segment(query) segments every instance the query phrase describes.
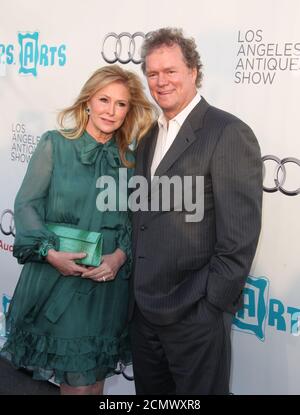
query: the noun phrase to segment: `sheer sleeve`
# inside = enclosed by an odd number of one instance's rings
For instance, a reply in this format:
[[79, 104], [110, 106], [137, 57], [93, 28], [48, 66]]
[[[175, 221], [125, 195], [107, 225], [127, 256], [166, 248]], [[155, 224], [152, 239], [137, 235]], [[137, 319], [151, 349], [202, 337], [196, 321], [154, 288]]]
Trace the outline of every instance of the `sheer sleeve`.
[[126, 255], [127, 257], [126, 261], [120, 270], [123, 278], [129, 278], [131, 272], [132, 266], [132, 256], [131, 243], [131, 239], [132, 229], [131, 224], [128, 220], [128, 222], [122, 226], [118, 233], [117, 238], [117, 244], [118, 248], [122, 250]]
[[15, 200], [14, 210], [14, 214], [16, 230], [16, 236], [13, 250], [13, 254], [18, 260], [18, 262], [22, 264], [28, 261], [41, 262], [47, 254], [49, 248], [59, 249], [59, 240], [55, 234], [47, 230], [45, 223], [45, 216], [48, 193], [52, 175], [53, 165], [53, 139], [50, 132], [46, 132], [41, 138], [29, 163], [27, 171]]
[[131, 240], [132, 228], [130, 223], [129, 222], [125, 224], [124, 224], [118, 232], [117, 237], [117, 245], [129, 258], [131, 255]]

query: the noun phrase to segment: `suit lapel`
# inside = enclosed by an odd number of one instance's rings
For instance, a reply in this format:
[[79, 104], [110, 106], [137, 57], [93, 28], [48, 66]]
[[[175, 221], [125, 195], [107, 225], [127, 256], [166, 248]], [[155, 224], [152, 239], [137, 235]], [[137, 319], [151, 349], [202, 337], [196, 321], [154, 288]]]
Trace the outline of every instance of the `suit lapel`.
[[[200, 128], [202, 128], [204, 115], [209, 107], [209, 105], [202, 96], [201, 100], [191, 112], [183, 124], [178, 133], [174, 141], [165, 155], [158, 166], [155, 175], [160, 176], [164, 175], [167, 171], [174, 163], [184, 152], [197, 138], [195, 132]], [[156, 138], [157, 140], [157, 133]], [[153, 153], [152, 156], [153, 159]]]
[[184, 122], [174, 141], [165, 155], [158, 166], [155, 173], [156, 176], [160, 176], [164, 175], [167, 171], [181, 155], [196, 139], [194, 132], [189, 123]]
[[153, 128], [150, 135], [150, 141], [146, 148], [144, 152], [144, 162], [145, 170], [144, 172], [147, 179], [148, 183], [151, 183], [151, 167], [153, 159], [156, 146], [159, 129], [157, 123]]
[[[199, 102], [189, 115], [183, 124], [179, 132], [171, 146], [159, 165], [156, 171], [155, 175], [159, 176], [164, 175], [167, 171], [194, 141], [199, 138], [196, 134], [196, 131], [202, 128], [205, 114], [209, 107], [209, 105], [202, 96], [200, 103]], [[159, 129], [157, 123], [156, 123], [144, 138], [140, 144], [139, 152], [140, 150], [141, 163], [139, 163], [139, 167], [134, 174], [138, 175], [142, 175], [147, 178], [149, 191], [148, 200], [151, 192], [155, 191], [156, 186], [153, 182], [151, 186], [151, 166], [155, 150]], [[149, 211], [147, 217], [147, 221], [158, 212], [153, 212]], [[144, 212], [140, 212], [141, 216]]]

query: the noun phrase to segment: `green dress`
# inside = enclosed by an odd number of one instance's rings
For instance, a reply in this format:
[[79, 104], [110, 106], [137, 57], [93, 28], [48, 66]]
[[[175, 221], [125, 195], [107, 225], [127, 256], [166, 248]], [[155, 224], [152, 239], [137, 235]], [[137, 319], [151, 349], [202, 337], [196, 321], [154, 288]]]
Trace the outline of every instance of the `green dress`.
[[[7, 319], [8, 339], [0, 354], [9, 359], [15, 366], [28, 368], [33, 371], [34, 379], [48, 379], [53, 377], [57, 383], [66, 383], [72, 386], [79, 386], [92, 384], [112, 374], [120, 361], [125, 364], [131, 361], [127, 331], [128, 279], [130, 274], [131, 262], [131, 226], [128, 210], [99, 211], [96, 206], [96, 199], [100, 192], [98, 178], [104, 175], [112, 177], [117, 184], [116, 189], [117, 207], [120, 195], [118, 187], [120, 167], [126, 170], [128, 181], [132, 174], [132, 169], [125, 169], [121, 162], [115, 137], [104, 144], [99, 143], [86, 132], [79, 138], [70, 140], [65, 138], [57, 131], [49, 131], [43, 135], [31, 159], [23, 182], [15, 200], [15, 214], [16, 234], [14, 253], [20, 263], [24, 265], [9, 308]], [[104, 236], [103, 254], [109, 254], [120, 248], [127, 254], [127, 261], [120, 269], [114, 281], [98, 282], [73, 276], [61, 276], [58, 271], [45, 261], [42, 255], [47, 245], [59, 249], [59, 242], [56, 235], [47, 230], [44, 222], [55, 222], [93, 231], [102, 232]], [[122, 197], [127, 197], [127, 182], [124, 187]], [[129, 161], [133, 161], [132, 153], [125, 155]]]

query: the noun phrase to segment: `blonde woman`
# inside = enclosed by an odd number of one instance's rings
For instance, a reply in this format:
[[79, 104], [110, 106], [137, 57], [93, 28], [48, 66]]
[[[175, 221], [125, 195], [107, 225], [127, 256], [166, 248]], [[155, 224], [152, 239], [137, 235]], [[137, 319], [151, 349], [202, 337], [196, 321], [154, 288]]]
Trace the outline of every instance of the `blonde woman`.
[[[119, 168], [127, 168], [128, 180], [133, 174], [134, 158], [129, 146], [133, 138], [138, 139], [146, 133], [154, 119], [154, 109], [144, 94], [142, 85], [137, 75], [116, 65], [99, 68], [87, 81], [74, 104], [59, 114], [60, 130], [48, 131], [42, 137], [31, 160], [23, 182], [15, 201], [16, 238], [14, 248], [14, 255], [24, 266], [11, 303], [7, 319], [10, 335], [1, 353], [17, 367], [24, 367], [32, 370], [35, 379], [48, 379], [52, 377], [60, 384], [61, 394], [102, 394], [105, 377], [113, 374], [119, 360], [127, 364], [130, 360], [126, 322], [128, 295], [128, 282], [131, 260], [131, 225], [127, 211], [99, 211], [96, 206], [96, 200], [100, 190], [96, 186], [97, 179], [104, 175], [112, 176], [118, 190]], [[103, 232], [103, 262], [97, 267], [87, 267], [77, 264], [76, 260], [85, 257], [83, 252], [71, 253], [59, 251], [58, 236], [47, 229], [46, 222], [53, 222], [89, 231]], [[66, 125], [71, 119], [72, 127]]]

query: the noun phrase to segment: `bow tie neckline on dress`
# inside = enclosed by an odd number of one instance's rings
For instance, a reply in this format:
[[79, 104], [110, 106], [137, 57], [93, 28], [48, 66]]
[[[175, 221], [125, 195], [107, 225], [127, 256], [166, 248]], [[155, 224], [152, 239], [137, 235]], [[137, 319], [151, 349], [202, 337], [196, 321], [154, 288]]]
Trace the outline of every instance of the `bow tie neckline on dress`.
[[114, 168], [120, 167], [121, 163], [120, 162], [119, 152], [114, 137], [105, 143], [101, 143], [92, 138], [89, 134], [85, 132], [85, 135], [87, 139], [81, 151], [80, 155], [81, 163], [89, 165], [94, 164], [98, 157], [101, 159], [105, 158], [109, 165]]

